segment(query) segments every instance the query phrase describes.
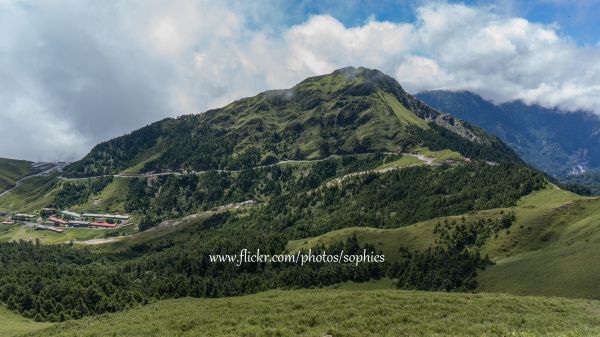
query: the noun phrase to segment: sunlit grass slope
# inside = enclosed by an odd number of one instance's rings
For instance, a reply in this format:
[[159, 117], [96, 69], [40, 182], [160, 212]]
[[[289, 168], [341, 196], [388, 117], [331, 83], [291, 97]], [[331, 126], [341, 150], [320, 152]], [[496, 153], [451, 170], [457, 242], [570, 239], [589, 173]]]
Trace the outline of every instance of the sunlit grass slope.
[[481, 290], [507, 292], [517, 294], [532, 294], [554, 296], [581, 297], [599, 299], [598, 284], [600, 284], [600, 266], [597, 262], [600, 255], [600, 199], [579, 197], [565, 191], [547, 190], [535, 193], [521, 200], [517, 208], [517, 223], [502, 235], [491, 240], [483, 251], [495, 256], [496, 265], [481, 273], [479, 278]]
[[338, 336], [357, 337], [380, 336], [591, 336], [600, 334], [599, 303], [594, 301], [533, 297], [518, 297], [506, 295], [420, 292], [393, 290], [355, 291], [324, 289], [325, 290], [273, 291], [242, 297], [214, 299], [182, 299], [162, 301], [125, 312], [100, 316], [59, 324], [30, 335], [33, 336], [131, 336], [306, 336]]
[[10, 311], [6, 308], [0, 304], [0, 336], [4, 337], [8, 337], [20, 335], [25, 333], [32, 332], [45, 328], [49, 327], [52, 323], [43, 323], [35, 322], [31, 320], [18, 315]]
[[[505, 292], [515, 294], [557, 296], [600, 299], [600, 293], [597, 286], [600, 282], [600, 266], [597, 262], [597, 258], [600, 254], [600, 199], [580, 196], [550, 186], [549, 188], [535, 192], [521, 199], [515, 207], [482, 211], [463, 215], [468, 219], [480, 217], [498, 217], [510, 211], [515, 212], [517, 220], [510, 228], [503, 230], [489, 239], [482, 248], [482, 254], [487, 255], [496, 263], [483, 271], [478, 276], [479, 291], [492, 292]], [[383, 252], [388, 261], [396, 259], [400, 256], [399, 247], [405, 247], [411, 250], [422, 250], [436, 244], [433, 232], [436, 224], [447, 219], [458, 219], [462, 216], [429, 220], [405, 227], [390, 229], [381, 229], [360, 227], [348, 228], [330, 232], [317, 237], [303, 239], [290, 242], [287, 247], [289, 251], [342, 241], [355, 235], [361, 244], [370, 243]]]
[[0, 197], [0, 210], [11, 211], [20, 211], [25, 212], [37, 210], [43, 207], [46, 207], [52, 198], [52, 194], [56, 192], [55, 187], [59, 181], [56, 174], [46, 176], [32, 177], [23, 181], [20, 186], [14, 189], [10, 192]]

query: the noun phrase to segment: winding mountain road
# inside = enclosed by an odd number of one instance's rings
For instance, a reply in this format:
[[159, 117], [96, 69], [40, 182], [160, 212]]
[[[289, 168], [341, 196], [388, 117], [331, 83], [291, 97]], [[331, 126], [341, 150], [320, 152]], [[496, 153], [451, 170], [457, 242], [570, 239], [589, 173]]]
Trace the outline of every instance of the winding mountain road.
[[[184, 175], [203, 174], [212, 171], [230, 173], [238, 173], [244, 170], [224, 170], [218, 169], [216, 170], [194, 171], [186, 171], [185, 173], [173, 171], [168, 172], [152, 173], [131, 174], [119, 173], [112, 175], [100, 175], [96, 176], [72, 178], [68, 177], [60, 177], [61, 180], [73, 181], [102, 178], [103, 177], [130, 178], [145, 178], [162, 176], [173, 175]], [[356, 156], [356, 154], [349, 155], [333, 155], [325, 158], [309, 160], [283, 160], [273, 164], [263, 165], [253, 167], [252, 169], [258, 169], [270, 167], [287, 164], [292, 164], [311, 163], [324, 161], [337, 158]], [[387, 152], [381, 152], [385, 155], [396, 155], [401, 153]], [[376, 153], [365, 153], [357, 155], [372, 155]], [[402, 155], [406, 155], [403, 152]]]

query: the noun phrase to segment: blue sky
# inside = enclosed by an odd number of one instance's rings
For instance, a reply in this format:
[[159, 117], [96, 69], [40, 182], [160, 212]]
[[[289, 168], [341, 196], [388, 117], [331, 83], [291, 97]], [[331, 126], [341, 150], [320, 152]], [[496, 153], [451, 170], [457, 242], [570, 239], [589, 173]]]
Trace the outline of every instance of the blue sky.
[[362, 66], [378, 69], [395, 78], [410, 93], [436, 89], [472, 91], [494, 102], [518, 100], [569, 111], [586, 110], [600, 115], [600, 28], [596, 20], [600, 15], [600, 0], [578, 1], [557, 0], [531, 1], [504, 0], [484, 1], [301, 0], [297, 1], [179, 0], [0, 0], [0, 133], [5, 137], [0, 144], [0, 157], [20, 158], [34, 160], [72, 160], [80, 158], [99, 142], [121, 135], [162, 118], [202, 112], [269, 89], [288, 88], [307, 77], [327, 73], [346, 66]]
[[[447, 1], [451, 3], [465, 4], [469, 6], [487, 7], [494, 8], [495, 12], [503, 16], [512, 17], [516, 16], [525, 18], [530, 21], [548, 24], [557, 24], [561, 29], [562, 33], [571, 37], [580, 45], [597, 44], [600, 40], [600, 0], [574, 1], [565, 0], [529, 1], [508, 0], [494, 1], [468, 0], [470, 1]], [[327, 14], [336, 18], [347, 26], [357, 26], [372, 18], [383, 21], [402, 22], [412, 22], [416, 19], [415, 8], [427, 1], [385, 0], [379, 1], [369, 0], [365, 1], [355, 0], [342, 1], [326, 0], [306, 0], [302, 1], [292, 1], [281, 4], [289, 14], [286, 24], [296, 24], [305, 20], [309, 15]]]

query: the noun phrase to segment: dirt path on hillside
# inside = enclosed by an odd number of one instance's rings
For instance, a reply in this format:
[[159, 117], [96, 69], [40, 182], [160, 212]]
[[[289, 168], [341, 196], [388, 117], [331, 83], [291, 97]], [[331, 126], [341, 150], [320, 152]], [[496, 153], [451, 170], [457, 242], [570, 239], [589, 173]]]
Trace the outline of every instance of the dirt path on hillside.
[[125, 237], [126, 236], [117, 236], [119, 237], [104, 238], [85, 240], [87, 241], [76, 241], [73, 243], [79, 244], [92, 245], [96, 245], [120, 241], [121, 239]]
[[[395, 170], [398, 170], [419, 165], [419, 164], [406, 165], [408, 166], [396, 167], [392, 166], [384, 168], [350, 173], [338, 178], [334, 179], [326, 184], [329, 187], [338, 184], [349, 178], [364, 175], [371, 173], [375, 173], [379, 174]], [[404, 155], [414, 157], [420, 160], [426, 165], [433, 165], [435, 158], [431, 158], [420, 154], [416, 154], [402, 153], [403, 157]]]

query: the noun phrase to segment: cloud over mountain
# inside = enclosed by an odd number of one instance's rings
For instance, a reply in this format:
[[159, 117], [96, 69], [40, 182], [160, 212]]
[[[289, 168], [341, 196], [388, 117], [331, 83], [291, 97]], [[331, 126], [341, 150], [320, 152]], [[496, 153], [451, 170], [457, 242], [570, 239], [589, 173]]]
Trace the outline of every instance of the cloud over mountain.
[[200, 112], [267, 89], [287, 87], [308, 76], [325, 73], [347, 65], [358, 65], [379, 69], [396, 77], [411, 93], [428, 89], [469, 89], [497, 102], [517, 99], [570, 110], [584, 109], [600, 113], [600, 45], [581, 46], [561, 33], [560, 27], [530, 22], [524, 19], [497, 14], [492, 7], [475, 7], [437, 2], [417, 7], [415, 22], [399, 23], [371, 20], [349, 28], [330, 15], [317, 15], [293, 25], [285, 24], [285, 9], [276, 0], [259, 3], [184, 1], [132, 1], [81, 2], [25, 1], [0, 3], [0, 133], [5, 137], [0, 146], [0, 156], [40, 159], [73, 159], [81, 156], [96, 142], [116, 136], [163, 117]]

